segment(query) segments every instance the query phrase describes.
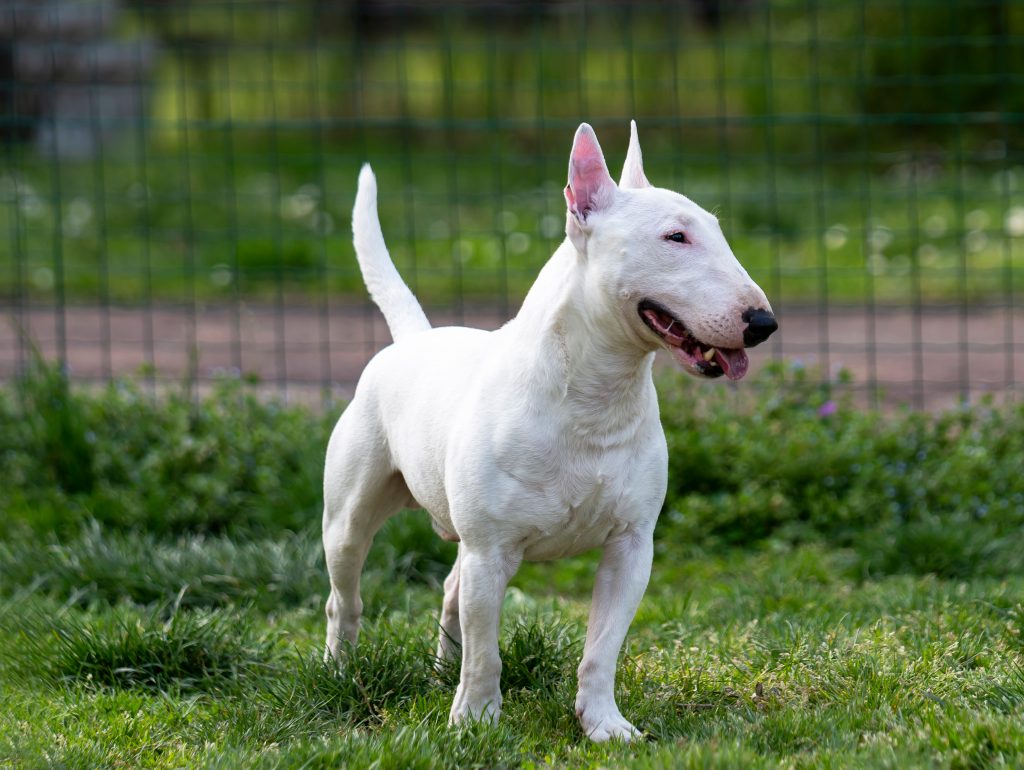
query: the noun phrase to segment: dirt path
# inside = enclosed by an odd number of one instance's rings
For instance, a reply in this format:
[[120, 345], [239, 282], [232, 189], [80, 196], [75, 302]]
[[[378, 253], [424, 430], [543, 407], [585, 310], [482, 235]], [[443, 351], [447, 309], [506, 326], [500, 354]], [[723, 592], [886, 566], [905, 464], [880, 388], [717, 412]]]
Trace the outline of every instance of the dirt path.
[[[349, 396], [361, 369], [372, 354], [390, 340], [382, 317], [371, 305], [358, 303], [329, 307], [251, 305], [190, 308], [156, 306], [151, 308], [72, 306], [59, 313], [52, 307], [0, 306], [5, 322], [0, 324], [0, 378], [14, 375], [26, 353], [16, 328], [24, 328], [47, 357], [54, 358], [63, 350], [74, 378], [93, 381], [154, 367], [158, 381], [180, 381], [193, 366], [202, 383], [224, 373], [252, 374], [291, 400], [318, 400], [327, 389], [338, 396]], [[835, 373], [841, 367], [850, 370], [865, 393], [877, 382], [886, 403], [934, 408], [954, 403], [962, 392], [973, 399], [985, 393], [1024, 395], [1024, 308], [986, 307], [963, 312], [957, 308], [875, 309], [834, 307], [824, 314], [813, 308], [780, 309], [781, 332], [751, 354], [753, 372], [772, 359], [797, 360]], [[427, 312], [436, 326], [458, 322], [490, 329], [506, 320], [496, 310], [476, 307], [458, 316], [450, 310]]]

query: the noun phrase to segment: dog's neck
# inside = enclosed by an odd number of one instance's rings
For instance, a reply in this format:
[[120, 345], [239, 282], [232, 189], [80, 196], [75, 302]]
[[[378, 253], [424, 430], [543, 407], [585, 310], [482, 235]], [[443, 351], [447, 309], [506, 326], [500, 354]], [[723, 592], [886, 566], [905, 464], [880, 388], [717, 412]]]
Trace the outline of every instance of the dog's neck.
[[651, 372], [654, 354], [646, 350], [630, 337], [617, 318], [609, 318], [608, 306], [587, 299], [588, 286], [585, 263], [568, 239], [551, 257], [528, 294], [518, 315], [507, 327], [507, 332], [534, 341], [518, 349], [534, 351], [526, 363], [528, 374], [544, 391], [567, 407], [575, 428], [580, 432], [611, 435], [630, 431], [650, 408]]

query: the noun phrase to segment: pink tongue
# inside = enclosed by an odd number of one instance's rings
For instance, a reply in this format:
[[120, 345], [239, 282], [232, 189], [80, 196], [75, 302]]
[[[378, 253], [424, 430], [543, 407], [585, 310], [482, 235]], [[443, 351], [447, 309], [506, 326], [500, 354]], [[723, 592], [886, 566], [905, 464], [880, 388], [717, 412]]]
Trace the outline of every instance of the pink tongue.
[[715, 359], [729, 380], [739, 380], [746, 374], [748, 367], [749, 361], [744, 349], [728, 349], [716, 348]]

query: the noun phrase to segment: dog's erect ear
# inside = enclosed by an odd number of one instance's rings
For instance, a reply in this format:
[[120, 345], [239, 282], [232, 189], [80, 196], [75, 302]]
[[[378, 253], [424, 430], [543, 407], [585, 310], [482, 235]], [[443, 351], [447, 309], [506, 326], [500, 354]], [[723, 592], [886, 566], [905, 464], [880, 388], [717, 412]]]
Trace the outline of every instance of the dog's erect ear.
[[565, 189], [565, 197], [569, 210], [581, 225], [586, 222], [591, 212], [600, 210], [611, 203], [616, 186], [609, 173], [597, 138], [591, 126], [583, 122], [577, 130], [570, 157], [568, 171], [568, 183]]
[[652, 186], [644, 174], [642, 155], [638, 137], [635, 119], [630, 121], [630, 141], [619, 184], [622, 189], [636, 189]]

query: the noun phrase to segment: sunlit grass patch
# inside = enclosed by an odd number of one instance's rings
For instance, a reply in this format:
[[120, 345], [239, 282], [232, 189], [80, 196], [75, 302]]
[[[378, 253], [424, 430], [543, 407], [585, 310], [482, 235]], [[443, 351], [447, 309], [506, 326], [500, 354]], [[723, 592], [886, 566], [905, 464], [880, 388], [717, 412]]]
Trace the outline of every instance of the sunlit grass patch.
[[144, 605], [173, 602], [178, 607], [222, 607], [242, 603], [271, 611], [293, 606], [318, 604], [327, 584], [318, 539], [310, 533], [282, 533], [279, 537], [240, 541], [220, 536], [183, 536], [168, 540], [143, 532], [119, 532], [101, 528], [96, 522], [89, 522], [78, 536], [55, 542], [21, 537], [0, 543], [0, 594], [27, 588], [84, 607], [100, 601], [112, 604], [125, 600]]
[[[86, 608], [98, 602], [112, 605], [126, 601], [145, 606], [163, 603], [185, 608], [212, 608], [244, 605], [271, 613], [298, 607], [320, 611], [329, 589], [319, 532], [308, 529], [297, 532], [282, 532], [278, 536], [230, 537], [223, 535], [185, 534], [170, 538], [141, 531], [111, 529], [91, 520], [74, 537], [33, 536], [24, 532], [0, 542], [0, 595], [42, 594], [67, 604]], [[424, 593], [440, 601], [440, 584], [454, 560], [453, 547], [435, 536], [424, 513], [409, 511], [390, 520], [378, 535], [364, 574], [363, 592], [370, 615], [405, 607], [413, 594]], [[395, 580], [411, 588], [404, 597], [392, 591]]]
[[574, 681], [576, 668], [583, 650], [582, 639], [578, 630], [555, 615], [551, 614], [539, 617], [519, 616], [506, 625], [501, 645], [502, 669], [502, 690], [536, 690], [551, 692], [563, 689], [567, 681]]
[[237, 611], [182, 611], [176, 608], [161, 608], [144, 614], [127, 608], [119, 608], [102, 613], [61, 612], [51, 618], [38, 614], [22, 626], [23, 641], [27, 648], [23, 654], [50, 681], [65, 684], [147, 690], [174, 693], [204, 692], [237, 693], [246, 680], [266, 675], [278, 665], [280, 658], [272, 638], [265, 630], [254, 627], [252, 617]]
[[394, 627], [385, 621], [365, 627], [357, 645], [342, 644], [339, 661], [324, 661], [319, 655], [299, 657], [293, 664], [292, 676], [274, 681], [269, 693], [281, 713], [302, 722], [328, 718], [353, 726], [388, 721], [388, 715], [409, 706], [412, 701], [435, 692], [444, 685], [435, 671], [431, 644], [434, 640], [423, 622], [410, 627]]
[[[844, 573], [844, 561], [812, 551], [736, 553], [726, 558], [699, 557], [683, 573], [661, 560], [618, 667], [618, 702], [626, 715], [649, 734], [649, 741], [626, 748], [586, 743], [574, 717], [575, 675], [589, 601], [576, 593], [549, 601], [545, 612], [527, 609], [544, 584], [524, 581], [521, 598], [506, 606], [502, 635], [505, 704], [501, 725], [451, 731], [446, 725], [458, 671], [451, 667], [437, 671], [433, 652], [438, 631], [432, 591], [405, 608], [371, 615], [356, 647], [345, 647], [339, 666], [320, 661], [323, 623], [318, 610], [300, 608], [279, 618], [253, 606], [222, 610], [140, 611], [131, 607], [68, 609], [39, 598], [2, 616], [4, 658], [20, 646], [21, 663], [0, 677], [18, 686], [21, 719], [29, 702], [48, 705], [42, 723], [13, 743], [30, 759], [70, 708], [87, 719], [75, 721], [74, 740], [85, 741], [89, 722], [142, 763], [156, 766], [279, 767], [381, 761], [381, 766], [451, 767], [455, 757], [465, 766], [699, 767], [854, 766], [942, 764], [942, 758], [971, 757], [1011, 766], [1021, 738], [1024, 652], [1019, 639], [1021, 580], [957, 583], [932, 577], [892, 576], [862, 582]], [[167, 756], [142, 745], [123, 725], [141, 724], [139, 699], [157, 698], [169, 712], [167, 730], [148, 728]], [[788, 584], [801, 601], [779, 602], [779, 594]], [[103, 757], [102, 745], [90, 743], [82, 756]], [[49, 632], [38, 634], [40, 613], [51, 623]], [[672, 600], [678, 590], [691, 593], [683, 603]]]
[[525, 757], [535, 755], [528, 740], [507, 726], [468, 725], [460, 729], [448, 730], [441, 724], [420, 724], [401, 724], [393, 728], [376, 731], [356, 730], [327, 730], [323, 736], [313, 740], [271, 745], [258, 752], [246, 745], [234, 746], [205, 758], [204, 766], [208, 768], [310, 768], [323, 769], [343, 767], [359, 768], [370, 767], [386, 770], [426, 770], [436, 768], [492, 768], [497, 769], [522, 767]]

